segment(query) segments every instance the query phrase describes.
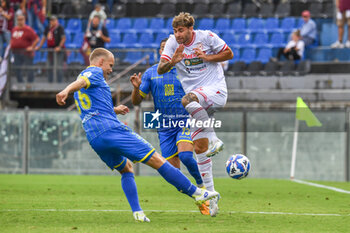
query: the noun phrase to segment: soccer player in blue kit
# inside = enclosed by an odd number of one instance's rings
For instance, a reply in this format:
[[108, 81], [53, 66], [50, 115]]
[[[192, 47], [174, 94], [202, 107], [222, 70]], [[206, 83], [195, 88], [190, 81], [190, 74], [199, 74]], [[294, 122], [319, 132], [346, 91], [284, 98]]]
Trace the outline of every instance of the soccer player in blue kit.
[[133, 215], [136, 221], [145, 222], [150, 222], [142, 210], [139, 203], [136, 185], [134, 178], [133, 167], [131, 161], [144, 163], [157, 170], [160, 175], [168, 182], [174, 186], [181, 192], [189, 196], [194, 198], [196, 203], [200, 204], [210, 199], [217, 198], [219, 194], [215, 191], [210, 191], [201, 189], [192, 184], [182, 173], [168, 162], [159, 154], [155, 150], [150, 144], [124, 124], [119, 121], [116, 114], [124, 114], [128, 112], [128, 108], [122, 105], [114, 108], [110, 88], [105, 81], [112, 72], [114, 64], [114, 55], [109, 51], [103, 48], [97, 48], [91, 54], [89, 58], [91, 65], [81, 72], [77, 79], [56, 95], [56, 100], [59, 105], [65, 105], [68, 95], [74, 92], [75, 102], [88, 140], [91, 146], [100, 157], [112, 170], [115, 169], [119, 171], [121, 175], [121, 185], [133, 212]]
[[[150, 91], [152, 95], [154, 102], [155, 109], [161, 113], [166, 123], [170, 122], [181, 122], [185, 123], [188, 118], [188, 113], [182, 105], [181, 100], [185, 93], [177, 77], [177, 73], [175, 68], [160, 76], [157, 72], [158, 63], [146, 70], [141, 79], [141, 73], [132, 75], [130, 80], [134, 88], [132, 94], [132, 101], [134, 105], [140, 104]], [[203, 188], [204, 186], [196, 161], [193, 156], [193, 143], [191, 137], [190, 129], [185, 127], [169, 125], [163, 127], [162, 122], [157, 130], [162, 154], [165, 159], [175, 167], [180, 169], [180, 160], [186, 167], [195, 180], [198, 187]], [[209, 215], [209, 201], [208, 203], [199, 205], [200, 212], [205, 215]], [[159, 53], [162, 54], [167, 39], [161, 40]]]

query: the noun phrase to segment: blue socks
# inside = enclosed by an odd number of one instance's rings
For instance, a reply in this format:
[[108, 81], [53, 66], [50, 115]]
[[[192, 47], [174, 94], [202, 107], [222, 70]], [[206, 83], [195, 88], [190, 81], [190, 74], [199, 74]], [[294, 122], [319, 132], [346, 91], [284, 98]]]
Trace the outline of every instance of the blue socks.
[[134, 175], [135, 174], [127, 172], [129, 173], [123, 173], [121, 179], [121, 185], [124, 192], [130, 205], [133, 212], [142, 210], [140, 206], [138, 197], [136, 184], [135, 182]]
[[198, 168], [196, 160], [193, 157], [193, 152], [191, 151], [183, 151], [178, 154], [179, 158], [181, 161], [186, 167], [189, 172], [195, 180], [198, 185], [203, 184], [203, 182]]
[[191, 197], [195, 192], [197, 188], [198, 187], [194, 186], [186, 176], [182, 174], [180, 170], [172, 166], [169, 162], [165, 162], [158, 170], [159, 174], [169, 183], [176, 187], [179, 191], [184, 193], [190, 196]]

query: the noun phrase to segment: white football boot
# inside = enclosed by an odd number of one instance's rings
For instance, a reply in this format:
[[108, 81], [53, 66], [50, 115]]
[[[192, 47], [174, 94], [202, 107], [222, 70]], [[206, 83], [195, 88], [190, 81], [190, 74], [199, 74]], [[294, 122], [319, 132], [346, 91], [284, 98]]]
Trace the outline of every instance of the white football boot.
[[220, 195], [218, 195], [218, 196], [214, 198], [209, 201], [209, 212], [211, 217], [216, 217], [216, 216], [218, 213], [219, 209], [218, 204], [219, 199], [220, 201]]
[[135, 221], [140, 222], [150, 222], [150, 219], [146, 217], [146, 216], [143, 211], [137, 211], [133, 212], [133, 214]]
[[191, 196], [195, 199], [195, 203], [198, 205], [205, 203], [208, 200], [210, 200], [214, 198], [219, 196], [219, 193], [215, 191], [210, 191], [203, 189], [201, 189], [201, 194], [199, 195], [193, 195]]
[[213, 142], [210, 142], [209, 144], [209, 148], [206, 155], [208, 157], [212, 157], [219, 153], [219, 152], [223, 150], [224, 146], [224, 144], [221, 140], [217, 138], [217, 140]]

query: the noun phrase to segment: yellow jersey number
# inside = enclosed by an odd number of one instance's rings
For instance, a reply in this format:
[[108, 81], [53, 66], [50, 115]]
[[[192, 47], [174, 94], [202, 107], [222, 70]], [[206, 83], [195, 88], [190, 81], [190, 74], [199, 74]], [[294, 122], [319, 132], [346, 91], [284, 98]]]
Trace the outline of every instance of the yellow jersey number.
[[185, 127], [184, 127], [182, 131], [182, 135], [190, 135], [191, 133], [190, 129]]
[[81, 110], [80, 105], [83, 109], [87, 110], [91, 108], [91, 101], [88, 95], [84, 93], [81, 93], [80, 89], [78, 92], [78, 94], [79, 104], [77, 100], [75, 100], [75, 103], [77, 107], [79, 114], [81, 114]]
[[174, 85], [172, 84], [165, 84], [164, 86], [165, 96], [169, 96], [174, 95]]

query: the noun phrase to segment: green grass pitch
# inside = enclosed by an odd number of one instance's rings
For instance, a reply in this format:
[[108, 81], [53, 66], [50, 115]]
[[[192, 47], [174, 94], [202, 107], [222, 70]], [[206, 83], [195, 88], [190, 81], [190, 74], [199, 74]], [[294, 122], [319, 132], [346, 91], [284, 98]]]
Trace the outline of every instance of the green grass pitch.
[[[288, 180], [256, 179], [233, 180], [229, 178], [215, 179], [216, 188], [221, 194], [222, 198], [219, 203], [221, 213], [216, 217], [202, 216], [198, 211], [192, 199], [178, 192], [174, 188], [159, 177], [136, 177], [141, 205], [147, 215], [151, 219], [151, 223], [135, 223], [120, 184], [120, 176], [65, 176], [43, 175], [0, 175], [0, 232], [105, 232], [145, 232], [149, 233], [158, 232], [197, 232], [289, 232], [350, 232], [350, 195], [329, 190], [295, 183]], [[350, 183], [332, 182], [317, 182], [323, 184], [330, 185], [350, 191]]]

